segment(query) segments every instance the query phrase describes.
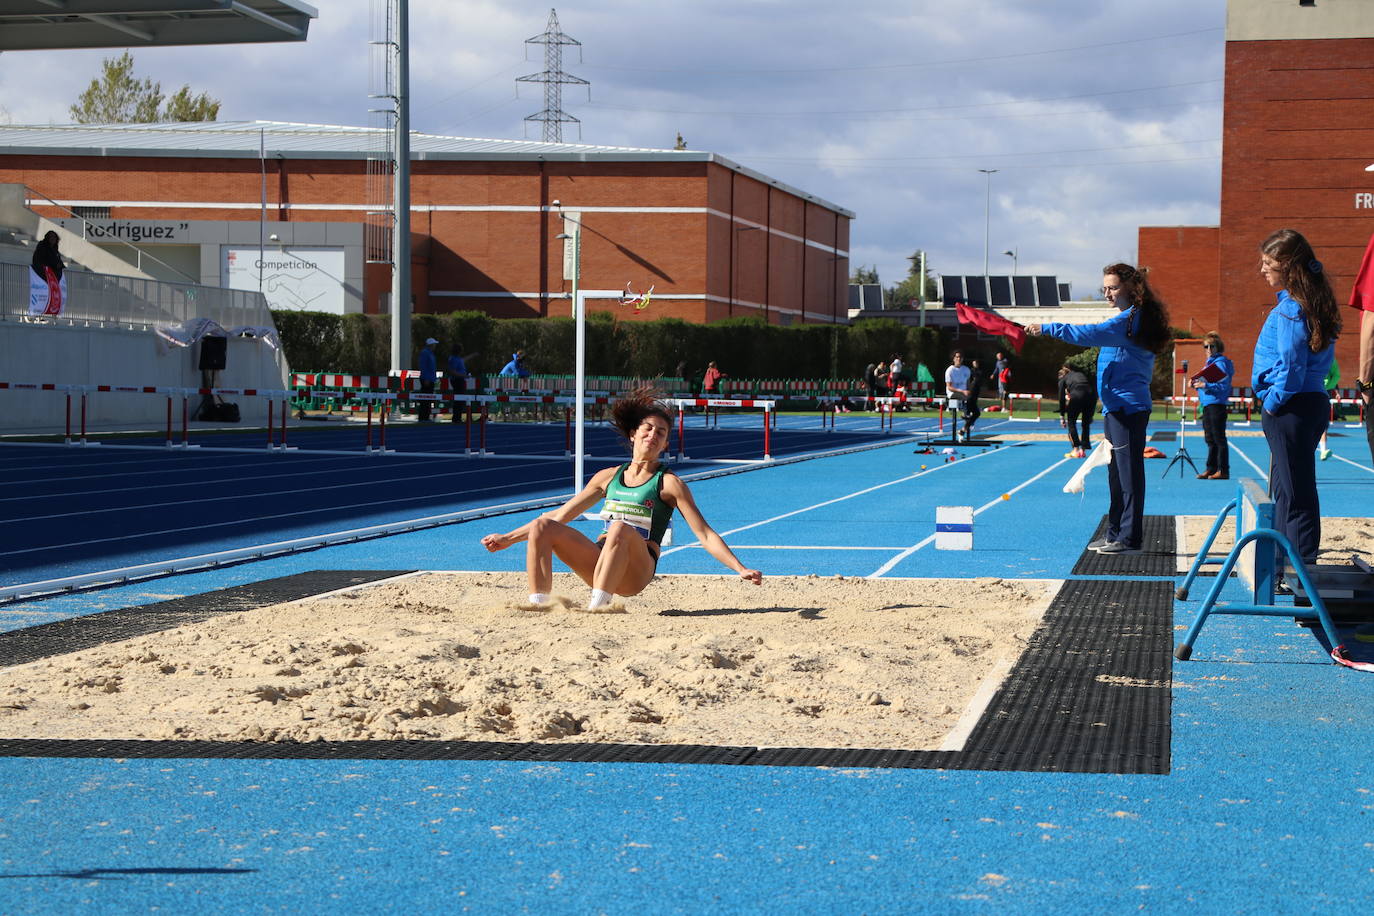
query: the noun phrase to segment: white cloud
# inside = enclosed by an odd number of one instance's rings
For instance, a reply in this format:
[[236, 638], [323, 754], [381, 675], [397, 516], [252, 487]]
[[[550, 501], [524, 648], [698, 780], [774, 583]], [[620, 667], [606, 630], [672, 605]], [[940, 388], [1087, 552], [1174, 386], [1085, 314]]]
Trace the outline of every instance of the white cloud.
[[[582, 43], [582, 59], [569, 49], [563, 69], [591, 82], [591, 104], [583, 87], [564, 87], [563, 108], [582, 120], [582, 142], [669, 148], [679, 130], [692, 148], [714, 151], [856, 212], [851, 263], [876, 265], [886, 284], [904, 277], [910, 252], [924, 247], [937, 271], [979, 272], [983, 261], [984, 168], [994, 168], [989, 250], [1019, 249], [1019, 269], [1058, 274], [1080, 291], [1095, 288], [1102, 263], [1134, 254], [1140, 224], [1216, 223], [1225, 0], [960, 0], [850, 0], [696, 0], [687, 4], [630, 4], [620, 0], [589, 0], [557, 11], [563, 31]], [[524, 43], [545, 30], [550, 6], [516, 0], [411, 0], [412, 125], [422, 131], [509, 138], [526, 135], [525, 117], [543, 108], [542, 87], [514, 81], [544, 68], [542, 49]], [[368, 0], [321, 3], [307, 43], [135, 50], [136, 70], [172, 91], [185, 83], [224, 101], [221, 117], [366, 125], [371, 12]], [[15, 123], [59, 123], [111, 50], [0, 54], [0, 104]]]

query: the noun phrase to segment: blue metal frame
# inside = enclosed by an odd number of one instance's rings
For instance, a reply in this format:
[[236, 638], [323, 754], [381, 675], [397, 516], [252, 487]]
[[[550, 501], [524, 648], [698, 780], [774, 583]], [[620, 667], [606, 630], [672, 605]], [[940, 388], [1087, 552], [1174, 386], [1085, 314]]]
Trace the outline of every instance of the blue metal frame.
[[[1291, 542], [1273, 527], [1273, 504], [1266, 490], [1253, 478], [1238, 480], [1237, 494], [1218, 515], [1176, 596], [1181, 600], [1186, 599], [1189, 588], [1204, 564], [1221, 563], [1222, 567], [1181, 643], [1176, 647], [1175, 658], [1187, 661], [1206, 618], [1212, 614], [1278, 616], [1318, 620], [1332, 648], [1340, 645], [1336, 629], [1325, 605]], [[1262, 547], [1264, 543], [1277, 544], [1282, 548], [1305, 594], [1311, 602], [1311, 608], [1274, 604], [1275, 561], [1273, 551]], [[1255, 542], [1254, 579], [1250, 603], [1222, 603], [1217, 600], [1245, 548]], [[1222, 525], [1234, 509], [1236, 519], [1237, 539], [1225, 558], [1211, 557], [1208, 553]], [[1254, 507], [1255, 527], [1242, 535], [1243, 507], [1247, 503]]]
[[[1203, 565], [1225, 563], [1226, 556], [1211, 556], [1209, 552], [1222, 526], [1230, 513], [1239, 506], [1239, 498], [1230, 501], [1217, 516], [1182, 584], [1175, 592], [1176, 599], [1186, 600], [1190, 587], [1200, 572]], [[1236, 518], [1237, 540], [1240, 533], [1240, 514], [1237, 510]]]

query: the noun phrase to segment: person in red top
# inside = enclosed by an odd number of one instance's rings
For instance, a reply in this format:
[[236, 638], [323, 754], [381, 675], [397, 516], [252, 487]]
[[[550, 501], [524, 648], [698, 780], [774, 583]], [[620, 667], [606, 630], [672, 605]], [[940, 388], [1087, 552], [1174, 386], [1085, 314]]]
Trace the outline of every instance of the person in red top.
[[710, 361], [703, 377], [702, 388], [703, 395], [709, 397], [714, 396], [720, 393], [718, 389], [720, 380], [724, 377], [723, 373], [719, 370], [715, 361]]
[[1374, 409], [1374, 237], [1371, 237], [1355, 280], [1349, 304], [1362, 312], [1360, 326], [1356, 386], [1363, 401], [1365, 429], [1372, 461], [1374, 461], [1374, 418], [1370, 417]]

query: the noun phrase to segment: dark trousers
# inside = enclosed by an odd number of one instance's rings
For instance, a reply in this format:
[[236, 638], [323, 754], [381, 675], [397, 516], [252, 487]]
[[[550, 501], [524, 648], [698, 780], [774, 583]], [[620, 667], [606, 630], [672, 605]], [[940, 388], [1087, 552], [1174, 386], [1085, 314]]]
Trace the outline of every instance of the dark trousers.
[[1219, 472], [1229, 475], [1229, 448], [1226, 435], [1226, 404], [1208, 404], [1202, 408], [1202, 425], [1205, 441], [1208, 448], [1206, 463], [1206, 472]]
[[[1276, 413], [1262, 412], [1262, 427], [1271, 452], [1270, 495], [1274, 502], [1274, 528], [1285, 535], [1306, 563], [1313, 561], [1317, 556], [1321, 533], [1321, 517], [1316, 477], [1316, 448], [1329, 423], [1330, 404], [1324, 392], [1304, 392], [1293, 395]], [[1280, 550], [1276, 555], [1281, 563], [1285, 556]]]
[[1364, 421], [1367, 441], [1371, 457], [1371, 461], [1374, 461], [1374, 407], [1368, 395], [1361, 395], [1366, 398], [1365, 403]]
[[[422, 422], [428, 421], [430, 418], [433, 402], [426, 400], [418, 402], [418, 420]], [[431, 380], [429, 381], [421, 381], [419, 387], [420, 393], [433, 393], [435, 386], [435, 382]]]
[[963, 433], [966, 438], [971, 438], [972, 429], [982, 412], [978, 405], [977, 399], [965, 403], [965, 407], [962, 414], [964, 422], [964, 426]]
[[[1065, 405], [1064, 415], [1066, 428], [1073, 448], [1086, 450], [1090, 448], [1090, 428], [1096, 405], [1095, 399], [1068, 399]], [[1081, 422], [1081, 433], [1078, 431]]]
[[1133, 548], [1142, 548], [1145, 493], [1145, 473], [1143, 453], [1150, 411], [1145, 410], [1129, 414], [1110, 412], [1104, 414], [1105, 435], [1112, 445], [1111, 462], [1108, 467], [1110, 501], [1106, 536], [1109, 541], [1119, 541]]

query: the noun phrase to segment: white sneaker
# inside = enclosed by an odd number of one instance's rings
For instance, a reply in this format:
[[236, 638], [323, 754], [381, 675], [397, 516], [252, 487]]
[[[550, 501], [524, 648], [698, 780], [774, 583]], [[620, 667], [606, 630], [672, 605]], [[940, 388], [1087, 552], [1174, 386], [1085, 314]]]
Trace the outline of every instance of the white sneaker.
[[1324, 448], [1319, 450], [1319, 458], [1323, 461], [1327, 460], [1331, 456], [1332, 452], [1329, 448]]

